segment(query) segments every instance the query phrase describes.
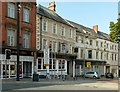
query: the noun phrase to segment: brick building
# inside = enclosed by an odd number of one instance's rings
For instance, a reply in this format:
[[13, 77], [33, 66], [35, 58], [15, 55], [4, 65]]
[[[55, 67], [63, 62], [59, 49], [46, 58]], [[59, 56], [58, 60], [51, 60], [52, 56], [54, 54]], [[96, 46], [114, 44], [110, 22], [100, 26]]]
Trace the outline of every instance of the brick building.
[[[16, 76], [17, 60], [17, 26], [17, 3], [15, 2], [3, 2], [1, 3], [2, 17], [2, 27], [1, 25], [2, 33], [2, 39], [0, 40], [0, 44], [2, 44], [2, 50], [0, 54], [0, 77], [3, 78], [5, 77], [5, 71], [7, 68], [7, 77], [9, 78], [14, 77]], [[20, 42], [19, 44], [20, 48], [20, 60], [19, 58], [20, 64], [20, 76], [23, 77], [28, 77], [32, 76], [34, 63], [35, 59], [34, 58], [34, 53], [36, 50], [36, 30], [36, 2], [20, 2], [21, 7], [20, 10], [20, 38], [19, 36]], [[7, 49], [10, 49], [11, 51], [11, 58], [8, 60], [6, 60], [5, 50]]]

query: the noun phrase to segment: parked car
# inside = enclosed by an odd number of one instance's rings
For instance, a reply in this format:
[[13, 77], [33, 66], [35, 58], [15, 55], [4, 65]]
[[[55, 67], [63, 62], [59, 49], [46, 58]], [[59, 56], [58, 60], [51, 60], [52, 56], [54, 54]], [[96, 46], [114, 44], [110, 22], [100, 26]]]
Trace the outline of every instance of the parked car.
[[108, 78], [112, 78], [113, 80], [114, 77], [112, 73], [106, 73], [105, 77]]
[[87, 78], [91, 78], [98, 79], [100, 78], [100, 74], [99, 76], [98, 72], [91, 71], [86, 73], [85, 74], [86, 79]]

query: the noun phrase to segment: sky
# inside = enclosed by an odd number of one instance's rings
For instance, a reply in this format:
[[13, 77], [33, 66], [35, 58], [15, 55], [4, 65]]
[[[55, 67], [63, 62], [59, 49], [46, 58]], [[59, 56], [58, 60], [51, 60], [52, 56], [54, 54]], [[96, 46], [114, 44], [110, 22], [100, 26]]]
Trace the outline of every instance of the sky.
[[[63, 17], [65, 19], [70, 20], [79, 24], [83, 25], [87, 27], [92, 28], [93, 25], [98, 25], [99, 32], [100, 31], [101, 31], [105, 33], [109, 34], [110, 30], [109, 27], [110, 21], [117, 22], [118, 14], [118, 2], [56, 2], [56, 13]], [[40, 4], [46, 7], [48, 7], [49, 3], [50, 2], [41, 2], [37, 1], [37, 4]]]

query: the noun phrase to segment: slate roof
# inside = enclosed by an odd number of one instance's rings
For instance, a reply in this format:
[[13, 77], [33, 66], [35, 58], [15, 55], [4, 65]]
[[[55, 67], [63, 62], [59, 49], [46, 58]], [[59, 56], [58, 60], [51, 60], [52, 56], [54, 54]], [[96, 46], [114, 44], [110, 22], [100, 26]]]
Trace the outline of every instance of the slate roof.
[[105, 33], [98, 31], [97, 36], [99, 38], [107, 40], [110, 40], [109, 35]]
[[73, 22], [68, 20], [71, 24], [77, 28], [76, 32], [79, 32], [84, 34], [85, 32], [84, 31], [88, 32], [89, 33], [91, 34], [89, 35], [97, 36], [96, 32], [92, 29], [84, 26], [80, 24]]
[[36, 10], [37, 14], [39, 14], [45, 17], [52, 19], [56, 21], [67, 25], [73, 27], [72, 25], [68, 23], [65, 19], [60, 16], [54, 11], [47, 8], [39, 4], [40, 5], [38, 5]]
[[92, 36], [107, 40], [111, 40], [109, 39], [109, 35], [105, 33], [98, 31], [98, 33], [97, 33], [92, 29], [88, 27], [86, 27], [82, 25], [69, 20], [66, 20], [59, 15], [54, 11], [47, 8], [39, 4], [37, 7], [36, 12], [38, 14], [43, 16], [54, 20], [61, 23], [65, 24], [69, 26], [74, 27], [76, 28], [76, 32], [80, 32], [80, 33], [84, 34], [84, 30], [89, 33], [91, 34], [89, 35], [93, 35]]

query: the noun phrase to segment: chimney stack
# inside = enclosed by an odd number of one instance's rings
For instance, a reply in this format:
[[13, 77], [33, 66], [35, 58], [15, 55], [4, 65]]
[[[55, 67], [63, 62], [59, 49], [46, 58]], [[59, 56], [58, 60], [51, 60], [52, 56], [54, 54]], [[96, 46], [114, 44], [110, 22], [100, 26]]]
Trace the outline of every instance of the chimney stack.
[[98, 25], [94, 25], [93, 28], [93, 29], [97, 34], [98, 30]]
[[55, 11], [56, 11], [55, 8], [56, 8], [55, 1], [53, 1], [49, 3], [48, 9]]

